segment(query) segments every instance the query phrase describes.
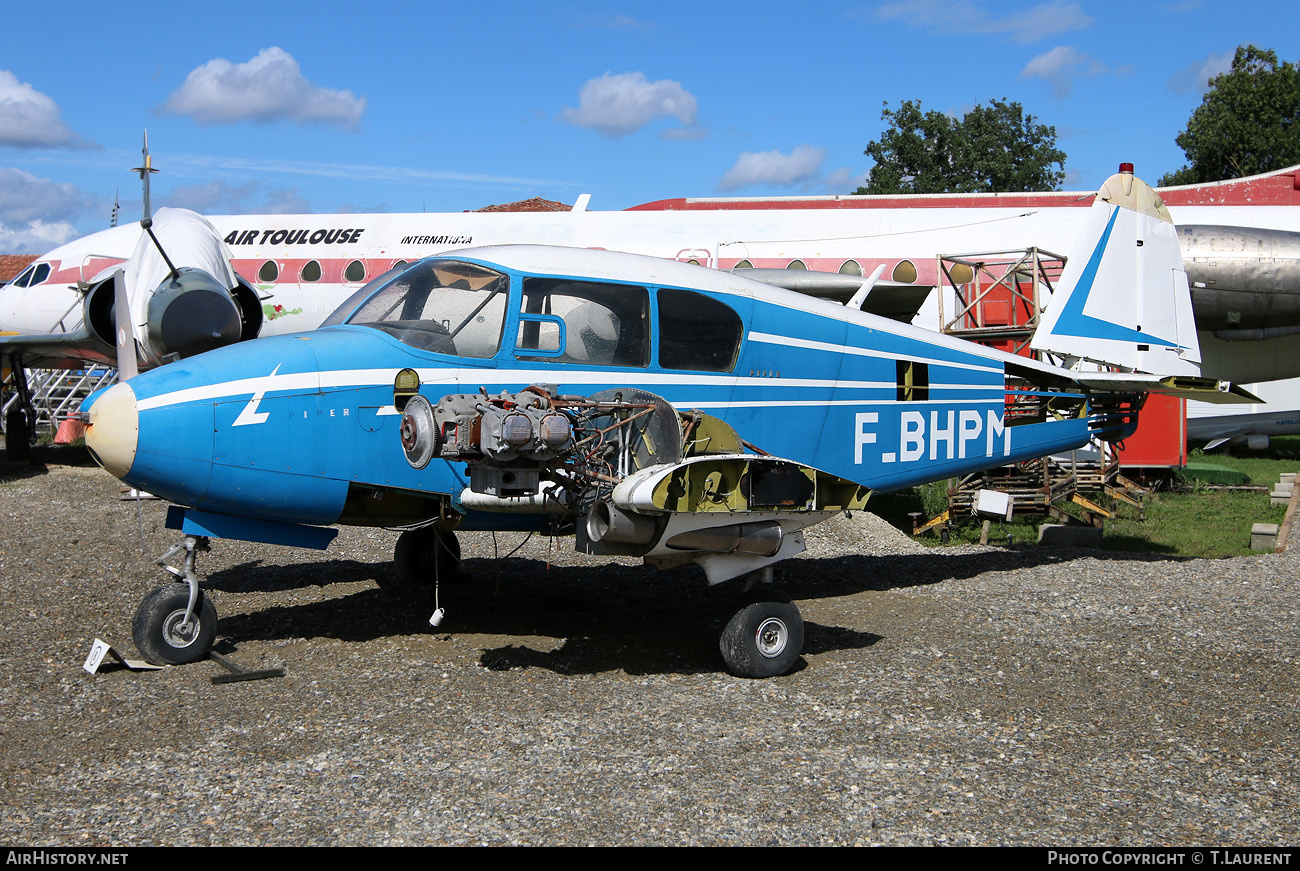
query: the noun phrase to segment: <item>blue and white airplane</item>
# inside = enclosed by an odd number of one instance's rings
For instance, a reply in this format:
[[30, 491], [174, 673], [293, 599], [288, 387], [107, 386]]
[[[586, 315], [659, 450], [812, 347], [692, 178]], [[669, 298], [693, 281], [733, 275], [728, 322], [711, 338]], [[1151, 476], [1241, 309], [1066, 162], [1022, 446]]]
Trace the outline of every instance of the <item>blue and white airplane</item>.
[[[1112, 177], [1099, 195], [1034, 344], [1075, 368], [1043, 364], [861, 312], [867, 287], [846, 305], [812, 298], [742, 277], [674, 261], [596, 250], [532, 246], [463, 249], [401, 266], [363, 287], [314, 332], [262, 338], [190, 357], [122, 382], [86, 400], [87, 443], [100, 464], [123, 481], [175, 503], [168, 522], [186, 537], [169, 555], [183, 554], [182, 582], [165, 585], [144, 599], [132, 626], [141, 653], [157, 663], [202, 659], [215, 639], [217, 618], [194, 569], [195, 554], [215, 537], [324, 548], [342, 524], [405, 528], [394, 553], [399, 584], [435, 584], [455, 570], [459, 552], [454, 530], [515, 529], [573, 533], [582, 552], [639, 556], [660, 569], [697, 562], [712, 584], [746, 576], [750, 583], [721, 635], [720, 650], [731, 672], [754, 677], [786, 673], [802, 653], [802, 622], [795, 604], [770, 588], [771, 566], [804, 550], [803, 528], [865, 504], [871, 494], [1079, 447], [1095, 437], [1117, 441], [1133, 431], [1144, 396], [1151, 390], [1231, 398], [1229, 386], [1198, 378], [1196, 332], [1173, 224], [1155, 192], [1128, 173]], [[1125, 372], [1083, 371], [1100, 348]]]

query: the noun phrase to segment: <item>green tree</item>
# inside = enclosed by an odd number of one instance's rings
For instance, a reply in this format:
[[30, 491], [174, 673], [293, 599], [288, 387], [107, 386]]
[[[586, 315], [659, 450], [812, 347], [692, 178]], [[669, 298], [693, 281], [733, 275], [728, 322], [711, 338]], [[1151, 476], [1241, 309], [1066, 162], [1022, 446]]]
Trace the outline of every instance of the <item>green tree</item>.
[[894, 111], [885, 102], [881, 117], [890, 125], [880, 139], [871, 141], [864, 153], [875, 161], [866, 185], [853, 193], [864, 194], [1058, 190], [1064, 176], [1065, 153], [1056, 147], [1056, 128], [1039, 123], [1017, 103], [994, 99], [987, 105], [977, 105], [959, 119], [934, 110], [923, 112], [920, 101], [905, 101]]
[[1288, 62], [1279, 63], [1275, 52], [1249, 45], [1238, 47], [1230, 70], [1213, 78], [1200, 106], [1194, 110], [1185, 129], [1175, 140], [1185, 153], [1190, 164], [1161, 178], [1161, 186], [1216, 181], [1267, 172], [1300, 163], [1300, 69]]

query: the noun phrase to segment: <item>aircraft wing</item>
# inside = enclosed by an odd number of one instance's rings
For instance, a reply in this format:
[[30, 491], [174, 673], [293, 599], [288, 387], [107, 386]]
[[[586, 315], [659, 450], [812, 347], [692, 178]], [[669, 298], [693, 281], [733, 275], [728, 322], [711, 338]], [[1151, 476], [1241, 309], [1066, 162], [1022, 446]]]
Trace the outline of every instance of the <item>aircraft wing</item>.
[[95, 363], [116, 367], [115, 349], [93, 335], [84, 326], [66, 333], [0, 335], [0, 359], [20, 355], [24, 367], [35, 368], [78, 368], [86, 363]]
[[[785, 289], [841, 303], [848, 303], [864, 285], [865, 277], [808, 270], [753, 268], [730, 269], [732, 273]], [[861, 309], [871, 314], [910, 324], [933, 289], [931, 285], [920, 285], [883, 279], [875, 281]]]

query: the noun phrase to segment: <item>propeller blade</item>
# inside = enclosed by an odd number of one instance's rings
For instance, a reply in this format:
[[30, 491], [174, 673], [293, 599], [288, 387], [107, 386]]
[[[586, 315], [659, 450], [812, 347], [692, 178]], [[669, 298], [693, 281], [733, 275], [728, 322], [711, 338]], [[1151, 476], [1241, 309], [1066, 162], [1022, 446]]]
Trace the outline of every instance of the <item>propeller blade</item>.
[[114, 289], [114, 307], [118, 377], [119, 383], [135, 377], [138, 373], [137, 353], [129, 301], [123, 269], [117, 269], [113, 275]]

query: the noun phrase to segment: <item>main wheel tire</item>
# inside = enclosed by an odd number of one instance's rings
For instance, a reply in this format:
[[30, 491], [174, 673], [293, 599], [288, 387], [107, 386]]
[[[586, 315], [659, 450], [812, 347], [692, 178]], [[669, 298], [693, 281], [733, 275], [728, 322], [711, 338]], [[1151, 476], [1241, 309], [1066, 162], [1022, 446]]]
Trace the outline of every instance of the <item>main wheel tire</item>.
[[446, 582], [454, 580], [458, 575], [461, 563], [461, 551], [458, 539], [453, 532], [427, 527], [403, 532], [396, 545], [394, 555], [395, 580], [385, 578], [380, 584], [395, 590], [406, 592], [429, 588], [439, 581]]
[[757, 589], [742, 597], [720, 636], [719, 647], [728, 670], [736, 676], [750, 678], [763, 678], [785, 674], [793, 668], [801, 654], [803, 646], [803, 622], [798, 609], [787, 596], [771, 590]]
[[160, 665], [185, 664], [205, 658], [215, 639], [218, 621], [215, 609], [208, 597], [200, 592], [194, 615], [189, 625], [183, 623], [189, 600], [189, 585], [182, 583], [175, 583], [158, 588], [144, 598], [132, 622], [133, 639], [140, 653], [150, 662]]

